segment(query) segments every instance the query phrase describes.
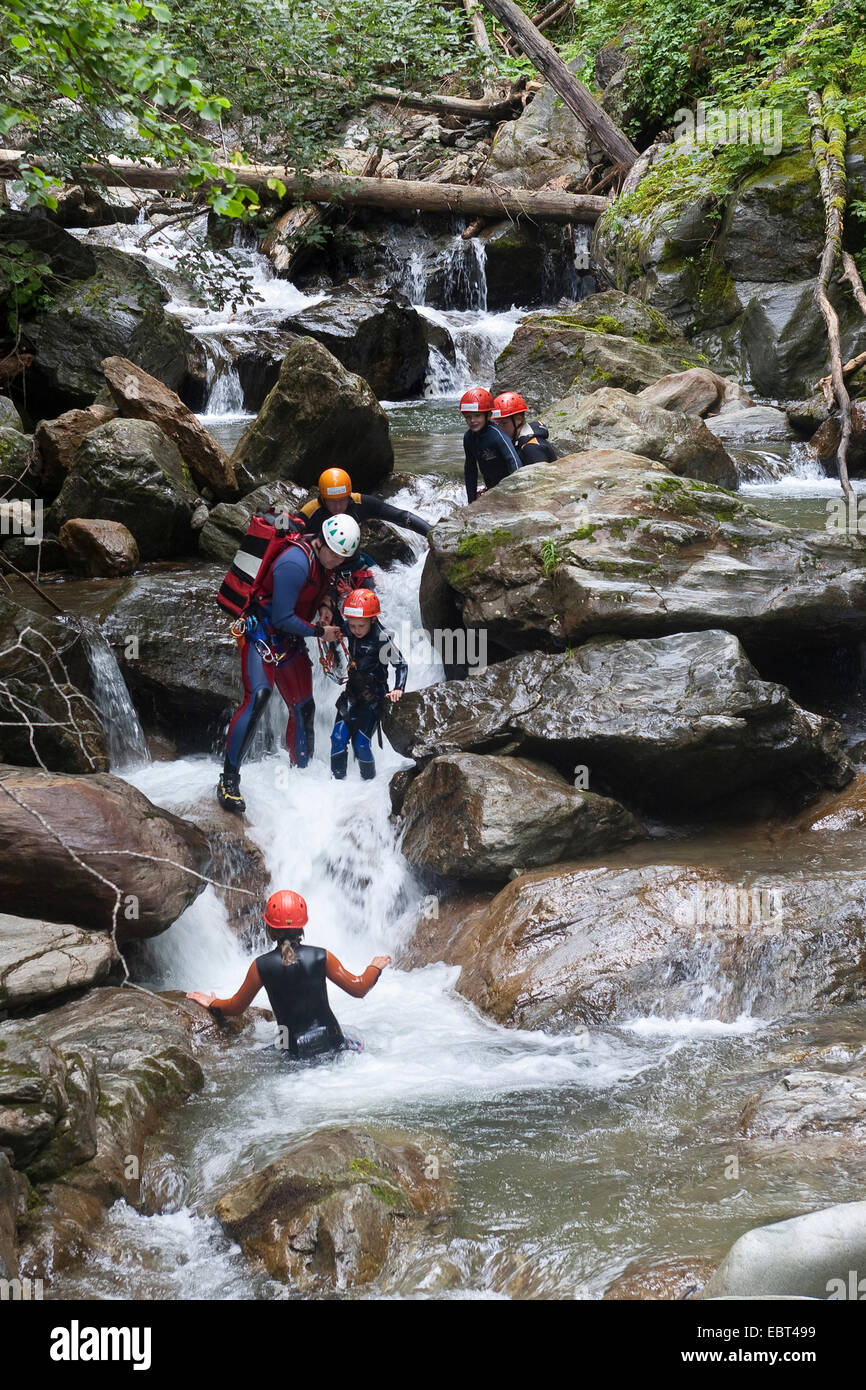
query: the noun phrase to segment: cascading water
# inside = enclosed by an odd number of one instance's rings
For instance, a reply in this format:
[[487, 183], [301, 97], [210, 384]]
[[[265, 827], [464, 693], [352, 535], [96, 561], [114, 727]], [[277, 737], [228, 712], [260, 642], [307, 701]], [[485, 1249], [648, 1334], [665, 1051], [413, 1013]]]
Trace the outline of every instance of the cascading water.
[[97, 709], [108, 742], [111, 771], [121, 772], [133, 766], [151, 761], [146, 740], [128, 690], [111, 647], [104, 635], [94, 623], [83, 617], [70, 615], [65, 619], [79, 631], [85, 644], [93, 682], [93, 702]]

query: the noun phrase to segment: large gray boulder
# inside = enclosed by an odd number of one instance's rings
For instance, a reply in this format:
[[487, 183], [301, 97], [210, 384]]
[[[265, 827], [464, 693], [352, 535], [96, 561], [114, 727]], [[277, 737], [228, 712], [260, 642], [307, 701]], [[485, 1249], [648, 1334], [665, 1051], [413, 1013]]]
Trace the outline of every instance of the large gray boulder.
[[759, 445], [774, 442], [790, 442], [797, 438], [784, 411], [767, 406], [746, 406], [715, 415], [706, 420], [706, 428], [717, 438], [727, 445], [739, 447]]
[[711, 805], [748, 788], [802, 793], [818, 785], [844, 786], [853, 770], [842, 750], [839, 725], [799, 708], [780, 684], [761, 681], [736, 638], [718, 630], [643, 640], [596, 639], [567, 654], [534, 653], [506, 660], [463, 680], [447, 681], [407, 694], [387, 711], [383, 727], [396, 750], [420, 762], [456, 752], [488, 753], [515, 744], [522, 756], [545, 759], [571, 777], [578, 766], [588, 770], [588, 787], [635, 802], [668, 809]]
[[[90, 406], [104, 386], [100, 363], [108, 356], [123, 356], [182, 395], [189, 395], [198, 372], [201, 349], [176, 316], [165, 311], [169, 296], [142, 259], [107, 247], [94, 247], [85, 253], [95, 262], [95, 271], [84, 278], [79, 275], [52, 291], [52, 304], [22, 326], [22, 341], [36, 359], [28, 371], [27, 384], [40, 415], [51, 416], [67, 409]], [[55, 235], [67, 236], [54, 227]]]
[[596, 450], [519, 470], [473, 503], [439, 522], [429, 535], [431, 577], [421, 595], [452, 591], [466, 627], [487, 629], [489, 638], [511, 652], [539, 647], [557, 649], [602, 632], [634, 636], [719, 627], [759, 641], [797, 639], [818, 645], [861, 639], [866, 629], [866, 543], [861, 536], [831, 532], [799, 533], [759, 518], [734, 495], [694, 480], [678, 478], [659, 465], [618, 450]]
[[551, 768], [524, 758], [480, 756], [462, 751], [437, 757], [411, 783], [401, 809], [405, 828], [400, 850], [412, 865], [449, 877], [505, 880], [517, 869], [529, 869], [578, 855], [601, 852], [641, 836], [641, 825], [615, 800], [579, 789]]
[[193, 552], [196, 548], [190, 521], [199, 495], [177, 446], [154, 424], [145, 420], [114, 419], [88, 433], [79, 446], [74, 463], [47, 518], [48, 530], [58, 531], [65, 522], [76, 518], [120, 521], [133, 534], [144, 561]]
[[113, 406], [93, 405], [87, 408], [67, 411], [55, 418], [40, 421], [36, 428], [35, 439], [41, 458], [41, 478], [46, 497], [53, 498], [60, 491], [66, 476], [73, 466], [75, 455], [79, 446], [86, 435], [115, 417], [117, 412]]
[[863, 1293], [858, 1281], [866, 1264], [866, 1200], [836, 1205], [770, 1225], [752, 1229], [739, 1238], [700, 1294], [701, 1299], [793, 1296], [828, 1300], [862, 1299]]
[[700, 365], [675, 327], [657, 311], [628, 296], [609, 290], [554, 312], [526, 315], [496, 362], [494, 393], [517, 388], [534, 409], [573, 392], [590, 392], [606, 385], [636, 392], [670, 373]]
[[0, 795], [4, 812], [0, 826], [0, 910], [101, 931], [114, 931], [119, 941], [152, 936], [166, 930], [202, 891], [211, 853], [206, 838], [197, 828], [155, 805], [129, 784], [104, 772], [81, 777], [0, 765]]
[[24, 429], [20, 414], [12, 401], [8, 396], [0, 395], [0, 427], [14, 429], [22, 433]]
[[702, 420], [646, 400], [620, 389], [602, 388], [587, 396], [569, 395], [551, 405], [545, 415], [553, 442], [561, 453], [570, 454], [598, 448], [614, 448], [661, 462], [677, 476], [685, 475], [725, 489], [736, 489], [738, 480], [735, 464], [715, 435]]
[[326, 348], [308, 336], [293, 342], [282, 362], [279, 377], [257, 417], [244, 434], [232, 458], [240, 487], [246, 492], [279, 479], [312, 488], [324, 468], [334, 465], [347, 469], [357, 490], [372, 490], [393, 468], [393, 453], [387, 416], [366, 381], [346, 370]]
[[72, 625], [35, 612], [0, 596], [0, 761], [31, 766], [42, 766], [56, 772], [77, 773], [99, 772], [108, 770], [108, 752], [105, 734], [92, 699], [92, 680], [86, 645], [81, 633]]
[[428, 345], [424, 320], [403, 294], [393, 291], [376, 294], [351, 285], [339, 289], [326, 299], [283, 321], [280, 327], [318, 340], [349, 372], [362, 376], [378, 399], [400, 399], [418, 394], [423, 386], [427, 367]]
[[501, 126], [489, 155], [485, 171], [493, 183], [508, 188], [541, 188], [556, 181], [556, 186], [570, 189], [582, 184], [590, 170], [587, 131], [549, 83], [545, 83], [517, 120], [506, 122]]
[[360, 1129], [325, 1130], [292, 1146], [280, 1158], [221, 1197], [215, 1211], [224, 1228], [250, 1258], [262, 1262], [269, 1275], [289, 1285], [296, 1294], [318, 1296], [372, 1283], [382, 1274], [389, 1256], [420, 1241], [434, 1220], [448, 1211], [448, 1185], [438, 1164], [409, 1136], [380, 1140]]
[[0, 1011], [14, 1011], [41, 1001], [98, 983], [104, 979], [119, 959], [110, 936], [94, 932], [86, 932], [72, 926], [19, 917], [0, 913]]

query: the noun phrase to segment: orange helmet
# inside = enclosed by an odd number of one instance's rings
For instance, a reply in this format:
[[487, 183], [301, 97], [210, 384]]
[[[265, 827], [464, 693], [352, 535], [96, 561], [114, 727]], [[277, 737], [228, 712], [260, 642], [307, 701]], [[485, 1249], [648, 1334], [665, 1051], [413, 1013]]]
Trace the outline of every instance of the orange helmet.
[[293, 890], [280, 890], [270, 896], [265, 907], [264, 921], [271, 930], [302, 930], [308, 920], [307, 906], [303, 897]]
[[525, 413], [528, 408], [522, 396], [515, 392], [506, 392], [496, 397], [493, 403], [493, 418], [505, 418], [520, 413]]
[[378, 595], [365, 587], [351, 591], [347, 596], [342, 609], [343, 616], [354, 618], [372, 618], [378, 616], [381, 610]]
[[459, 409], [461, 413], [487, 413], [492, 412], [494, 405], [493, 397], [489, 391], [484, 388], [474, 387], [465, 392], [460, 400]]
[[318, 488], [321, 499], [344, 497], [350, 496], [352, 489], [351, 479], [348, 473], [343, 469], [332, 467], [323, 471], [318, 480]]

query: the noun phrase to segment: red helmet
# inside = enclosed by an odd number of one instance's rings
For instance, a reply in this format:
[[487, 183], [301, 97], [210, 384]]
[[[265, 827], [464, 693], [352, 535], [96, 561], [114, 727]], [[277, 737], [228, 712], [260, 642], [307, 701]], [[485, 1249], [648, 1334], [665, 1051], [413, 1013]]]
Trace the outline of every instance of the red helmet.
[[461, 413], [489, 413], [493, 411], [494, 403], [491, 393], [486, 388], [474, 387], [464, 393], [460, 400], [459, 409]]
[[301, 930], [308, 921], [307, 905], [303, 897], [293, 890], [281, 890], [271, 895], [267, 902], [264, 913], [264, 921], [271, 930]]
[[366, 588], [353, 589], [347, 596], [342, 607], [343, 616], [351, 618], [373, 618], [380, 614], [380, 602], [376, 593]]
[[515, 392], [505, 392], [494, 399], [492, 412], [493, 418], [505, 418], [520, 413], [525, 413], [528, 408], [522, 396]]

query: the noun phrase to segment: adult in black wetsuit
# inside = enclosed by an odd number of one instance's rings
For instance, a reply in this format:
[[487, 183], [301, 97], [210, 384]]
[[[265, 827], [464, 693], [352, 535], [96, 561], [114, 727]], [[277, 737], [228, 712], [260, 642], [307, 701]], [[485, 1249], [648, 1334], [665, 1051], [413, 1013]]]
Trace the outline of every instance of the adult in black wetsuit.
[[510, 439], [492, 424], [493, 398], [485, 388], [472, 388], [461, 397], [460, 408], [467, 425], [463, 440], [465, 460], [464, 475], [468, 502], [472, 503], [478, 495], [478, 478], [479, 470], [487, 489], [494, 487], [505, 477], [519, 469], [521, 461]]
[[[331, 771], [336, 779], [345, 779], [348, 762], [348, 745], [351, 740], [362, 778], [368, 780], [376, 776], [372, 739], [379, 723], [384, 700], [395, 702], [402, 698], [407, 680], [408, 668], [390, 633], [379, 623], [380, 604], [377, 595], [367, 588], [353, 590], [347, 597], [342, 607], [342, 624], [348, 631], [348, 674], [346, 687], [337, 701], [335, 724], [331, 736]], [[388, 664], [395, 667], [394, 689], [388, 692]]]
[[247, 1009], [264, 986], [280, 1032], [279, 1046], [293, 1058], [306, 1059], [326, 1053], [336, 1053], [350, 1046], [330, 1008], [327, 987], [328, 980], [355, 997], [363, 997], [371, 990], [392, 959], [386, 955], [375, 956], [361, 976], [351, 975], [336, 957], [325, 949], [302, 944], [303, 931], [308, 919], [306, 901], [293, 890], [281, 890], [270, 896], [263, 914], [270, 938], [277, 943], [274, 949], [257, 958], [252, 964], [240, 989], [230, 999], [219, 999], [212, 993], [190, 992], [187, 997], [211, 1010], [217, 1018], [238, 1016]]
[[559, 457], [549, 440], [548, 428], [539, 421], [527, 422], [526, 415], [528, 408], [524, 399], [517, 392], [506, 392], [494, 399], [493, 420], [498, 427], [512, 442], [518, 454], [522, 466], [543, 462], [553, 462]]

